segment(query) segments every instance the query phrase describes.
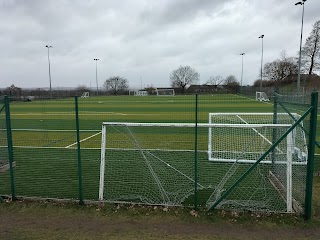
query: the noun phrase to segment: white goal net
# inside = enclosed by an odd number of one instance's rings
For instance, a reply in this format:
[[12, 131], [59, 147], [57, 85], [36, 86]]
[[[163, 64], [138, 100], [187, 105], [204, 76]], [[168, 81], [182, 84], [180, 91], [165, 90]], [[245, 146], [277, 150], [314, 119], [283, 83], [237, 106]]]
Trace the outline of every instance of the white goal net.
[[[145, 123], [103, 122], [102, 127], [99, 201], [139, 203], [171, 206], [186, 205], [193, 199], [195, 188], [199, 191], [199, 204], [205, 206], [209, 209], [216, 203], [218, 208], [231, 208], [264, 211], [278, 211], [285, 212], [300, 211], [299, 203], [303, 202], [307, 156], [306, 141], [304, 133], [299, 127], [291, 130], [293, 119], [285, 114], [277, 114], [277, 123], [274, 123], [273, 115], [264, 113], [210, 113], [209, 118], [209, 123]], [[235, 182], [237, 186], [232, 193], [218, 203], [223, 195]], [[252, 167], [247, 176], [241, 177]], [[271, 151], [271, 146], [276, 143], [276, 147]], [[195, 140], [195, 127], [197, 131]]]
[[175, 93], [174, 89], [157, 89], [156, 92], [157, 92], [157, 96], [174, 96], [175, 94]]
[[[255, 164], [282, 135], [291, 127], [294, 122], [293, 117], [297, 119], [301, 116], [294, 113], [290, 116], [285, 113], [278, 113], [275, 121], [273, 113], [209, 113], [208, 146], [208, 160], [214, 162], [218, 162], [231, 163], [230, 168], [208, 200], [207, 205], [209, 207], [213, 205], [222, 194], [227, 184], [240, 170], [242, 166]], [[307, 163], [307, 145], [305, 133], [302, 127], [297, 127], [287, 135], [286, 139], [279, 143], [271, 153], [266, 155], [259, 163], [256, 169], [260, 169], [257, 174], [265, 175], [258, 188], [265, 188], [267, 180], [284, 201], [286, 205], [286, 212], [301, 211], [294, 194], [301, 194], [301, 185], [304, 181], [305, 176], [302, 176]], [[221, 205], [234, 205], [241, 204], [237, 201], [231, 200], [226, 200]], [[265, 207], [265, 201], [255, 201], [254, 204], [263, 208]], [[248, 202], [242, 204], [247, 205]]]
[[[183, 201], [192, 195], [195, 182], [193, 174], [193, 133], [194, 124], [164, 123], [119, 123], [105, 122], [102, 126], [101, 157], [99, 193], [99, 200], [115, 202], [141, 202], [147, 204], [167, 205], [172, 206], [181, 205]], [[201, 183], [197, 183], [200, 189], [204, 187]]]
[[147, 91], [143, 90], [138, 90], [140, 91], [135, 91], [134, 94], [134, 96], [148, 96], [149, 95]]
[[256, 92], [256, 100], [259, 101], [270, 101], [270, 100], [266, 93], [264, 92]]
[[[274, 125], [274, 117], [273, 113], [209, 113], [209, 124], [215, 126], [215, 127], [209, 127], [208, 134], [208, 157], [210, 161], [232, 162], [236, 161], [241, 162], [252, 162], [264, 151], [265, 147], [272, 146], [276, 137], [278, 136], [277, 129], [282, 129], [281, 132], [291, 126], [294, 122], [293, 117], [297, 119], [301, 116], [293, 112], [292, 117], [285, 113], [277, 113], [277, 123]], [[302, 128], [296, 128], [293, 132], [293, 147], [295, 156], [294, 161], [299, 162], [307, 162], [307, 146], [305, 133]], [[246, 153], [241, 149], [246, 139], [252, 143], [249, 147], [255, 151]], [[283, 152], [277, 149], [278, 153], [286, 154], [286, 148]], [[271, 163], [271, 160], [265, 160], [266, 163]], [[222, 127], [216, 127], [221, 125]], [[241, 156], [239, 159], [239, 153]]]
[[81, 98], [88, 98], [90, 96], [89, 92], [83, 92], [83, 95], [82, 93]]

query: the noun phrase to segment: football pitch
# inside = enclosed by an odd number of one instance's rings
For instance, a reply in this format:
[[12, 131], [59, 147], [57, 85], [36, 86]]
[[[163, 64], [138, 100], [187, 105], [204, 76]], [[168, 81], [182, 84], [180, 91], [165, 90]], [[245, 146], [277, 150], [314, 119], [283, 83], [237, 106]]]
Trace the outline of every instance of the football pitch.
[[[79, 199], [79, 182], [75, 109], [75, 103], [74, 98], [67, 99], [24, 102], [12, 102], [10, 106], [15, 165], [14, 172], [15, 189], [16, 195], [21, 196], [43, 198]], [[228, 113], [236, 112], [269, 113], [273, 112], [273, 104], [269, 102], [258, 102], [253, 99], [231, 94], [218, 95], [199, 95], [196, 107], [196, 96], [103, 96], [78, 99], [82, 173], [83, 197], [87, 200], [98, 200], [101, 148], [101, 130], [103, 122], [160, 123], [194, 123], [196, 119], [201, 123], [208, 123], [209, 113], [223, 112]], [[156, 202], [158, 195], [165, 199], [172, 199], [189, 204], [193, 201], [194, 177], [194, 155], [192, 151], [177, 151], [161, 152], [154, 150], [148, 152], [149, 156], [143, 156], [135, 151], [120, 151], [114, 150], [113, 146], [120, 142], [125, 150], [127, 143], [120, 138], [109, 142], [111, 149], [106, 151], [106, 156], [120, 157], [127, 160], [120, 162], [113, 162], [106, 166], [106, 179], [105, 192], [109, 197], [110, 201], [117, 200], [143, 202]], [[173, 129], [166, 131], [156, 128], [149, 128], [142, 134], [146, 135], [149, 148], [154, 149], [158, 143], [165, 144], [167, 149], [189, 150], [194, 148], [194, 129], [181, 130]], [[208, 157], [205, 153], [207, 146], [207, 129], [199, 129], [199, 175], [198, 188], [203, 189], [199, 193], [199, 204], [205, 204], [201, 199], [201, 195], [208, 197], [212, 179], [222, 178], [232, 164], [219, 164], [219, 171], [208, 161]], [[0, 193], [10, 195], [10, 176], [8, 171], [0, 174]], [[244, 185], [249, 184], [261, 173], [255, 172], [245, 181]], [[189, 197], [180, 194], [178, 188], [183, 188], [190, 192]], [[146, 175], [140, 170], [145, 168], [158, 169]], [[128, 195], [119, 197], [118, 192], [127, 189]], [[279, 196], [271, 205], [276, 205], [282, 202]], [[236, 177], [249, 166], [243, 165]], [[155, 174], [160, 182], [151, 183]], [[0, 151], [4, 152], [5, 146], [1, 142]], [[3, 127], [5, 117], [1, 116], [0, 120]], [[178, 181], [180, 184], [168, 184], [173, 181]], [[138, 197], [144, 194], [145, 199]], [[261, 183], [255, 187], [260, 189]], [[268, 170], [261, 168], [262, 172]], [[6, 133], [1, 131], [2, 136]], [[266, 187], [272, 189], [271, 185]]]

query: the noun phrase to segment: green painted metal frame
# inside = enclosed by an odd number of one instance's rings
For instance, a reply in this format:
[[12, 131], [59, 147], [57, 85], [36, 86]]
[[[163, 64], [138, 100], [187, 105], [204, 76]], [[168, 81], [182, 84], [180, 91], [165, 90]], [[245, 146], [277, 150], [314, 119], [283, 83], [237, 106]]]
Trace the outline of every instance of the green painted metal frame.
[[[0, 110], [0, 113], [4, 110], [5, 106], [4, 102], [3, 101], [3, 105]], [[0, 202], [3, 202], [4, 201], [2, 197], [1, 196], [0, 194]]]
[[15, 200], [16, 198], [15, 192], [14, 173], [13, 165], [14, 159], [13, 150], [12, 135], [11, 128], [10, 109], [10, 100], [8, 96], [5, 96], [4, 100], [5, 102], [6, 123], [7, 137], [7, 144], [9, 161], [10, 177], [11, 188], [11, 192], [12, 200]]
[[305, 206], [305, 218], [306, 220], [310, 220], [312, 215], [312, 193], [313, 183], [314, 161], [315, 148], [316, 138], [317, 119], [318, 101], [318, 92], [313, 92], [311, 98], [311, 105], [313, 108], [311, 112], [310, 119], [310, 130], [308, 146], [308, 157], [307, 170], [306, 185]]
[[[279, 104], [288, 114], [294, 121], [296, 121], [295, 117], [291, 114], [289, 110], [280, 102]], [[301, 125], [303, 124], [299, 124], [299, 128], [300, 126], [301, 128], [305, 133], [309, 138], [309, 134], [308, 131]], [[315, 145], [320, 148], [320, 143], [315, 140]]]
[[82, 205], [84, 204], [83, 197], [83, 191], [82, 176], [82, 172], [81, 155], [80, 136], [79, 117], [78, 98], [79, 97], [75, 96], [75, 107], [76, 125], [76, 129], [77, 145], [77, 149], [78, 167], [78, 172], [79, 190], [79, 204]]

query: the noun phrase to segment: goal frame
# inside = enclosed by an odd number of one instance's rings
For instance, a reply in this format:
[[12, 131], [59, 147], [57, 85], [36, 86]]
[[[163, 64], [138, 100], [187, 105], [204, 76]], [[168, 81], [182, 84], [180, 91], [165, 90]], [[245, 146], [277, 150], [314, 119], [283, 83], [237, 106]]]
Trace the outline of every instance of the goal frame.
[[[156, 89], [157, 96], [175, 96], [175, 90], [173, 88], [170, 88], [166, 89]], [[159, 92], [170, 92], [171, 90], [172, 94], [159, 94]]]
[[135, 96], [136, 90], [129, 90], [128, 92], [129, 96]]
[[148, 96], [149, 95], [147, 91], [145, 90], [139, 90], [134, 92], [134, 96]]
[[[227, 127], [239, 127], [239, 124], [221, 124], [213, 123], [212, 119], [214, 115], [215, 116], [235, 116], [239, 115], [244, 116], [273, 116], [273, 113], [250, 113], [246, 112], [248, 113], [209, 113], [209, 125], [215, 127], [219, 125]], [[212, 155], [213, 150], [212, 145], [212, 127], [208, 127], [208, 157], [209, 161], [228, 162], [234, 162], [253, 163], [254, 161], [253, 160], [241, 159], [223, 159], [213, 158]], [[287, 128], [292, 126], [292, 124], [248, 124], [244, 122], [243, 126], [244, 125], [256, 132], [261, 138], [263, 138], [268, 141], [271, 146], [273, 144], [255, 129], [257, 128], [267, 127], [280, 128], [287, 127]], [[297, 153], [297, 152], [303, 157], [307, 157], [308, 154], [307, 149], [302, 149], [306, 151], [303, 151], [295, 146], [293, 148], [293, 152]], [[304, 161], [296, 162], [297, 165], [304, 164], [306, 164], [307, 160], [307, 159]], [[293, 131], [293, 135], [291, 136], [294, 140], [296, 132], [294, 131]], [[299, 117], [301, 116], [295, 113], [292, 113], [293, 116]], [[271, 161], [260, 161], [263, 163], [271, 163]], [[276, 115], [288, 115], [285, 113], [279, 113]], [[306, 138], [304, 134], [303, 137], [305, 144], [306, 142]], [[293, 139], [293, 145], [296, 143]]]
[[81, 98], [86, 98], [90, 97], [90, 93], [88, 92], [83, 92], [83, 95], [82, 93]]
[[[283, 185], [271, 171], [269, 171], [269, 180], [271, 184], [275, 188], [286, 204], [286, 208], [289, 213], [294, 211], [298, 212], [302, 212], [302, 209], [293, 196], [293, 174], [292, 170], [294, 165], [307, 165], [308, 161], [306, 157], [305, 161], [293, 161], [293, 155], [297, 153], [297, 149], [299, 153], [303, 155], [308, 156], [308, 150], [306, 149], [300, 149], [295, 146], [296, 129], [294, 129], [286, 136], [286, 152], [283, 153], [286, 154], [286, 161], [280, 161], [274, 162], [271, 160], [263, 160], [259, 162], [262, 164], [278, 164], [285, 165], [286, 169], [286, 178], [286, 186]], [[273, 116], [273, 113], [209, 113], [209, 123], [210, 127], [208, 129], [208, 157], [209, 161], [213, 162], [228, 163], [244, 163], [255, 164], [256, 160], [240, 159], [236, 159], [214, 158], [212, 156], [213, 149], [212, 144], [212, 128], [215, 127], [220, 124], [213, 123], [213, 116], [262, 116]], [[260, 133], [257, 129], [265, 127], [278, 128], [284, 127], [288, 128], [292, 127], [292, 124], [249, 124], [239, 117], [239, 118], [243, 123], [242, 125], [246, 126], [256, 132], [260, 137], [269, 142], [270, 147], [273, 143]], [[225, 127], [238, 127], [239, 124], [222, 124]], [[302, 117], [295, 113], [291, 114], [296, 117]], [[276, 115], [284, 115], [288, 115], [285, 113], [279, 113]], [[303, 139], [305, 143], [307, 142], [304, 134]], [[302, 151], [306, 150], [306, 152]]]
[[[134, 127], [138, 126], [147, 127], [154, 127], [152, 126], [161, 127], [201, 127], [199, 128], [205, 127], [209, 129], [209, 132], [212, 127], [224, 128], [226, 127], [247, 128], [251, 128], [253, 129], [265, 127], [268, 128], [281, 128], [285, 127], [288, 128], [292, 126], [291, 124], [223, 124], [211, 123], [207, 124], [181, 123], [139, 123], [117, 122], [102, 122], [101, 141], [101, 155], [100, 170], [99, 193], [99, 201], [103, 201], [104, 197], [104, 183], [106, 152], [106, 143], [107, 127], [108, 125], [117, 126], [129, 126]], [[281, 186], [279, 191], [278, 189], [279, 194], [282, 195], [286, 203], [287, 212], [293, 212], [294, 208], [294, 202], [292, 190], [292, 168], [293, 164], [292, 157], [294, 151], [293, 138], [293, 132], [290, 132], [287, 137], [287, 162], [281, 162], [277, 163], [286, 165], [286, 187]], [[244, 163], [256, 163], [252, 160], [242, 161], [241, 160], [237, 162]], [[271, 161], [261, 161], [260, 163], [264, 164], [268, 163], [271, 164]], [[275, 189], [280, 187], [274, 185]], [[235, 160], [231, 160], [231, 162], [235, 162]], [[305, 163], [299, 163], [302, 164], [307, 164]], [[209, 149], [208, 152], [209, 155]]]
[[259, 101], [270, 101], [270, 100], [266, 93], [264, 92], [258, 92], [257, 90], [256, 95], [256, 100]]

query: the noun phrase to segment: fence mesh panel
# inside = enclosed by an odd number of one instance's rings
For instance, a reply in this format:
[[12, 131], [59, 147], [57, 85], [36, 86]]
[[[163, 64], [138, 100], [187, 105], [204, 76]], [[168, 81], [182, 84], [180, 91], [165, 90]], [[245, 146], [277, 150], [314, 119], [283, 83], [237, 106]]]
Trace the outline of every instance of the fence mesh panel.
[[[282, 113], [288, 116], [295, 122], [310, 108], [311, 98], [311, 94], [301, 96], [297, 96], [293, 94], [282, 95], [277, 93], [275, 96], [278, 104], [276, 109], [278, 114]], [[292, 176], [293, 194], [293, 200], [299, 202], [302, 208], [304, 208], [305, 201], [306, 185], [306, 178], [307, 172], [306, 165], [293, 166]], [[305, 152], [308, 153], [307, 144], [308, 144], [310, 129], [310, 113], [297, 128], [296, 134], [304, 134], [305, 141], [297, 142], [300, 146], [304, 145], [304, 151], [302, 152], [296, 151], [293, 157], [298, 158], [304, 155]], [[297, 113], [297, 115], [293, 115], [293, 113]], [[280, 179], [281, 174], [278, 174]]]
[[65, 99], [63, 100], [40, 100], [29, 102], [12, 102], [11, 106], [11, 121], [14, 149], [14, 157], [16, 162], [16, 166], [14, 170], [16, 195], [23, 196], [40, 198], [51, 198], [78, 199], [78, 180], [77, 167], [75, 119], [73, 99]]
[[181, 205], [193, 192], [194, 181], [193, 158], [194, 153], [192, 150], [194, 145], [193, 132], [193, 128], [156, 127], [158, 126], [149, 127], [111, 126], [106, 126], [106, 132], [107, 136], [106, 143], [106, 150], [105, 187], [106, 191], [105, 195], [105, 199], [109, 201], [143, 202], [148, 204]]
[[[77, 151], [75, 99], [40, 99], [27, 102], [13, 102], [10, 104], [15, 166], [14, 173], [16, 196], [25, 197], [71, 199], [79, 200], [79, 189], [81, 189], [85, 200], [99, 200], [101, 161], [102, 130], [103, 122], [150, 123], [152, 126], [106, 125], [105, 165], [103, 195], [103, 200], [113, 202], [130, 202], [152, 204], [197, 206], [210, 208], [232, 186], [236, 183], [236, 188], [217, 205], [221, 208], [227, 208], [287, 212], [287, 186], [292, 184], [292, 196], [295, 207], [303, 209], [304, 205], [306, 178], [306, 162], [309, 121], [308, 117], [294, 130], [291, 144], [285, 137], [242, 181], [237, 182], [254, 163], [278, 140], [289, 127], [274, 128], [270, 127], [255, 128], [215, 127], [207, 125], [211, 122], [217, 124], [293, 124], [310, 108], [310, 96], [299, 97], [276, 95], [277, 103], [275, 113], [273, 102], [261, 102], [251, 98], [233, 94], [206, 94], [208, 95], [130, 96], [97, 96], [85, 98], [79, 98], [80, 156]], [[0, 163], [6, 164], [8, 160], [5, 113], [3, 109], [0, 113]], [[2, 171], [0, 175], [0, 195], [10, 195], [10, 171]], [[210, 120], [210, 113], [252, 113], [249, 116], [216, 117]], [[288, 179], [288, 152], [292, 151], [292, 177]], [[187, 124], [184, 126], [156, 126], [156, 123]], [[81, 155], [82, 171], [80, 175], [78, 162]], [[267, 113], [262, 118], [258, 113]], [[81, 177], [82, 185], [78, 182]]]
[[9, 162], [9, 157], [7, 145], [7, 141], [6, 120], [5, 105], [4, 98], [0, 96], [0, 194], [9, 195], [10, 195], [11, 191], [10, 186]]

